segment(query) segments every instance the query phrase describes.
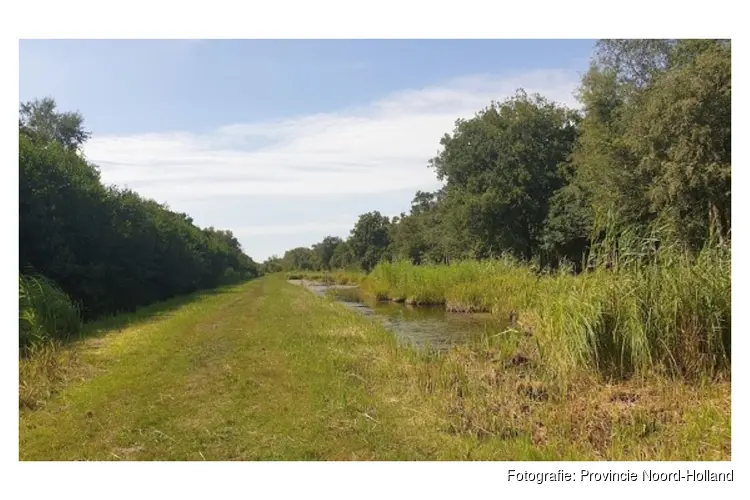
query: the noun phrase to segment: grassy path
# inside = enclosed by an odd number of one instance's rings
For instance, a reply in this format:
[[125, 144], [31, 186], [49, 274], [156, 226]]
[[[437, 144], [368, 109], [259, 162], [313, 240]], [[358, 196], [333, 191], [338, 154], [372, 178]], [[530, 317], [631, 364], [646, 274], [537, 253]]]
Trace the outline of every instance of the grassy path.
[[345, 328], [330, 339], [320, 334], [333, 326], [320, 321], [311, 309], [321, 305], [311, 296], [278, 280], [264, 280], [237, 287], [182, 307], [171, 316], [147, 321], [98, 339], [85, 340], [80, 354], [98, 373], [87, 381], [71, 385], [43, 409], [21, 415], [20, 442], [21, 459], [173, 459], [177, 460], [288, 459], [362, 459], [386, 456], [399, 444], [392, 425], [381, 421], [376, 400], [369, 394], [358, 372], [357, 355], [368, 349], [368, 342]]
[[[398, 347], [388, 333], [341, 306], [285, 283], [281, 278], [270, 277], [198, 297], [158, 315], [141, 314], [121, 329], [106, 325], [105, 331], [71, 346], [80, 366], [69, 382], [40, 408], [20, 411], [20, 459], [25, 460], [282, 460], [504, 459], [691, 458], [716, 459], [729, 458], [729, 384], [697, 389], [682, 387], [630, 387], [640, 397], [651, 394], [660, 405], [604, 404], [619, 388], [599, 388], [570, 402], [553, 404], [514, 389], [530, 374], [516, 370], [500, 371], [468, 351], [439, 359], [423, 357]], [[596, 442], [597, 431], [575, 426], [605, 421], [614, 431]], [[573, 409], [582, 407], [593, 416], [581, 419]], [[680, 425], [671, 425], [670, 412], [677, 414]]]

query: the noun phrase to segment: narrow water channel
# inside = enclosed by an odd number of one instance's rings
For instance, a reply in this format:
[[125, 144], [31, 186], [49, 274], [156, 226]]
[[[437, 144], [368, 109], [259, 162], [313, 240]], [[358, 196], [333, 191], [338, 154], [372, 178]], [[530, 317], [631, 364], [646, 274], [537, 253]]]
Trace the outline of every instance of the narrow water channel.
[[498, 333], [507, 328], [507, 323], [490, 314], [447, 313], [443, 306], [413, 306], [387, 301], [376, 301], [364, 296], [357, 286], [331, 285], [300, 280], [289, 280], [293, 284], [304, 286], [313, 293], [320, 296], [330, 296], [347, 307], [384, 325], [386, 329], [393, 333], [400, 342], [409, 344], [419, 349], [429, 348], [443, 351], [456, 344], [464, 343], [485, 333]]

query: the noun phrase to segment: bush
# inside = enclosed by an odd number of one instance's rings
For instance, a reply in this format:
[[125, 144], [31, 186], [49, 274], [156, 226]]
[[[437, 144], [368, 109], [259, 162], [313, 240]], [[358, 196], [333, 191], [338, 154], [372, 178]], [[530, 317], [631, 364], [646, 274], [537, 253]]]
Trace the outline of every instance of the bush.
[[63, 340], [79, 332], [81, 327], [81, 319], [79, 307], [72, 302], [69, 296], [50, 280], [40, 276], [29, 276], [19, 275], [19, 345], [23, 348], [35, 343], [53, 340]]

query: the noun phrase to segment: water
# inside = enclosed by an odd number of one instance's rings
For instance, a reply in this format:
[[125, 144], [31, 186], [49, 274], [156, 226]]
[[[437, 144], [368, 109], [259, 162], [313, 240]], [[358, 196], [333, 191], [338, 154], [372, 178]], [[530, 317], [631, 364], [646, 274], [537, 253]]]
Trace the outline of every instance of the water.
[[442, 351], [453, 345], [467, 342], [483, 334], [499, 333], [507, 328], [507, 324], [490, 314], [447, 313], [443, 306], [413, 306], [391, 302], [375, 301], [364, 297], [357, 286], [337, 285], [328, 285], [296, 280], [289, 280], [293, 284], [303, 285], [316, 295], [332, 297], [347, 307], [375, 321], [379, 321], [401, 341], [417, 348], [430, 348]]

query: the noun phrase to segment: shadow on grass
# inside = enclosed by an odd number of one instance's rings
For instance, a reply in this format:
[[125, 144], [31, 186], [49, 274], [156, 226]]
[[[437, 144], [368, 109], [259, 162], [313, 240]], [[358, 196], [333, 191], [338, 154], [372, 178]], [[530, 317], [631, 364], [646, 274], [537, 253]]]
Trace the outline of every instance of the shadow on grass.
[[213, 296], [237, 293], [236, 287], [248, 282], [244, 281], [218, 287], [214, 289], [201, 290], [187, 295], [180, 296], [138, 308], [132, 312], [128, 312], [102, 317], [85, 324], [78, 335], [70, 337], [66, 343], [73, 343], [88, 338], [96, 338], [113, 331], [118, 331], [159, 318], [171, 316], [177, 309]]

